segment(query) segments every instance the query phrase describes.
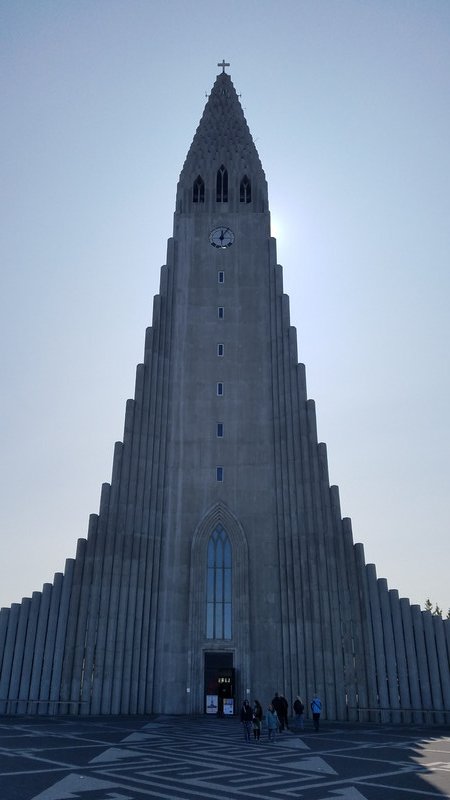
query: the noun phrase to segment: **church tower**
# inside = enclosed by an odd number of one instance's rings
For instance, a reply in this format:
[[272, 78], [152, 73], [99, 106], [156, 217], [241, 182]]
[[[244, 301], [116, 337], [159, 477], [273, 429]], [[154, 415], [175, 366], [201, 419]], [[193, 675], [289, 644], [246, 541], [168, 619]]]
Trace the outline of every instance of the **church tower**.
[[329, 483], [325, 445], [317, 442], [314, 401], [307, 399], [304, 366], [298, 363], [296, 332], [290, 325], [289, 306], [270, 228], [267, 182], [234, 87], [223, 61], [183, 167], [177, 189], [174, 225], [145, 343], [143, 363], [137, 366], [135, 396], [127, 403], [123, 441], [116, 444], [111, 483], [103, 485], [99, 514], [91, 516], [87, 539], [79, 539], [76, 556], [50, 585], [0, 613], [0, 712], [53, 714], [232, 713], [245, 697], [269, 701], [277, 690], [291, 700], [298, 692], [309, 699], [318, 691], [328, 719], [421, 719], [425, 708], [440, 722], [450, 705], [450, 624], [399, 598], [364, 560], [362, 545], [353, 545], [350, 520], [341, 518], [338, 489]]

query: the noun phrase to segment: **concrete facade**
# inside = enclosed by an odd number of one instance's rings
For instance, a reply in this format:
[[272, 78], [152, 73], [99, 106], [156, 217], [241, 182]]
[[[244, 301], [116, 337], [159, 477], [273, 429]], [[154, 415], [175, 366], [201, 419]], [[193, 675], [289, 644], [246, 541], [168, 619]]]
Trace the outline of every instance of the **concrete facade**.
[[103, 485], [99, 513], [91, 517], [87, 539], [79, 539], [76, 556], [50, 586], [0, 613], [0, 713], [142, 714], [152, 712], [174, 714], [202, 713], [205, 708], [205, 653], [231, 659], [235, 670], [235, 699], [259, 697], [265, 701], [277, 690], [289, 697], [321, 695], [328, 719], [406, 720], [427, 710], [445, 718], [449, 694], [449, 622], [429, 619], [377, 579], [374, 565], [365, 565], [362, 545], [353, 545], [350, 520], [341, 518], [338, 488], [329, 484], [326, 448], [317, 438], [314, 402], [307, 397], [304, 366], [298, 363], [296, 332], [290, 325], [288, 297], [283, 293], [282, 268], [277, 264], [275, 239], [271, 238], [267, 186], [262, 167], [229, 74], [221, 72], [213, 87], [178, 182], [173, 232], [154, 305], [152, 325], [146, 332], [144, 360], [137, 368], [134, 398], [127, 402], [123, 442], [116, 443], [111, 483]]

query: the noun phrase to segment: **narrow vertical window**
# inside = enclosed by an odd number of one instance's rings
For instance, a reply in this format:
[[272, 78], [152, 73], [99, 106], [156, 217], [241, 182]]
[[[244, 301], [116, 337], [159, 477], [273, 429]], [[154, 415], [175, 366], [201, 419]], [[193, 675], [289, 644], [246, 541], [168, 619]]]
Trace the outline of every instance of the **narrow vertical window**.
[[219, 524], [212, 533], [208, 544], [207, 555], [207, 602], [206, 625], [206, 635], [208, 639], [224, 639], [228, 640], [232, 638], [232, 554], [230, 541], [224, 528]]
[[223, 394], [223, 384], [222, 382], [218, 382], [217, 385], [217, 396], [222, 396]]
[[205, 196], [205, 192], [204, 181], [199, 174], [193, 184], [193, 203], [204, 203]]
[[218, 317], [219, 319], [223, 319], [224, 317], [224, 307], [218, 307]]
[[223, 423], [219, 422], [217, 424], [217, 436], [218, 438], [222, 438], [223, 436]]
[[223, 482], [223, 467], [221, 466], [217, 466], [216, 469], [216, 480], [219, 482]]
[[251, 182], [245, 174], [240, 183], [240, 203], [251, 203]]
[[216, 186], [216, 202], [228, 202], [228, 173], [223, 163], [217, 171]]
[[224, 346], [222, 343], [218, 343], [220, 344], [217, 344], [217, 355], [218, 357], [222, 357], [224, 354]]
[[218, 274], [218, 282], [219, 284], [223, 284], [224, 282], [224, 271], [219, 271]]

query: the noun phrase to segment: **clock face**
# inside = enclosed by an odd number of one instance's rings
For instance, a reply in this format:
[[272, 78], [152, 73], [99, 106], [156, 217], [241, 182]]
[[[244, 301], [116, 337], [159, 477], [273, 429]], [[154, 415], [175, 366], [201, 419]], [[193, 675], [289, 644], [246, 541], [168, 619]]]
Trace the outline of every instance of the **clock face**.
[[217, 248], [225, 248], [229, 247], [233, 244], [234, 240], [234, 234], [229, 227], [219, 227], [212, 230], [210, 234], [209, 239], [211, 245]]

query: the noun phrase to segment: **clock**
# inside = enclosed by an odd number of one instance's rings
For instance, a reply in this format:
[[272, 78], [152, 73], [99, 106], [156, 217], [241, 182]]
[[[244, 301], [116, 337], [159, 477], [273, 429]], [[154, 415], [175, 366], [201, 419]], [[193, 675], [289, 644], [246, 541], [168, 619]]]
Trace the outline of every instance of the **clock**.
[[235, 238], [233, 233], [230, 228], [226, 227], [219, 227], [213, 229], [210, 234], [209, 239], [211, 245], [217, 248], [225, 248], [230, 247], [233, 243]]

